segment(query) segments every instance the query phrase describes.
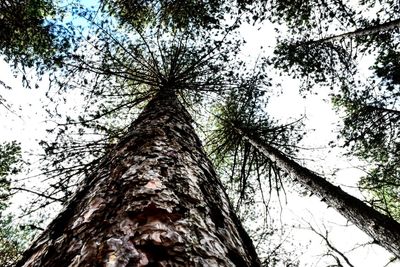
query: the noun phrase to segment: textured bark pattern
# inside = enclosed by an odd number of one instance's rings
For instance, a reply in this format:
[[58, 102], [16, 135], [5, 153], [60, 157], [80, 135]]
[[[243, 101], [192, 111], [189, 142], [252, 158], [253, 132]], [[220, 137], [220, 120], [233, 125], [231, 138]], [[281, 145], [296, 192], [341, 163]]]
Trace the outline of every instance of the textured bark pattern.
[[151, 101], [136, 121], [132, 124], [130, 132], [115, 148], [96, 173], [65, 209], [25, 254], [18, 266], [43, 267], [65, 266], [72, 267], [95, 266], [117, 267], [130, 266], [261, 266], [251, 241], [233, 212], [220, 182], [217, 178], [212, 166], [202, 150], [200, 141], [190, 123], [190, 116], [176, 98], [159, 95]]
[[250, 137], [239, 129], [237, 129], [245, 138], [250, 143], [266, 156], [276, 162], [277, 166], [288, 172], [295, 179], [314, 194], [320, 197], [322, 201], [326, 202], [327, 204], [335, 209], [347, 219], [374, 239], [374, 241], [393, 253], [400, 258], [400, 223], [385, 215], [380, 213], [360, 200], [348, 194], [339, 187], [332, 184], [325, 179], [317, 175], [308, 169], [301, 166], [294, 161], [290, 159], [276, 149], [268, 145], [262, 143], [254, 138]]

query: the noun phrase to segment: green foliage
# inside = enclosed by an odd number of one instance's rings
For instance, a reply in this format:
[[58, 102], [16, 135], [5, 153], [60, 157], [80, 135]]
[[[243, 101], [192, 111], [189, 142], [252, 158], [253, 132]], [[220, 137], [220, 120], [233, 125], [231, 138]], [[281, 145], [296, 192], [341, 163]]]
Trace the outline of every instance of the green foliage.
[[109, 0], [102, 0], [103, 4], [108, 7], [111, 14], [117, 14], [123, 24], [129, 24], [142, 31], [146, 26], [151, 25], [157, 27], [166, 27], [178, 30], [182, 30], [186, 31], [189, 28], [203, 28], [212, 29], [219, 25], [219, 19], [222, 19], [221, 8], [224, 1], [219, 0], [203, 1], [198, 1], [190, 0], [180, 1], [176, 0], [172, 1], [160, 0], [145, 1]]
[[360, 180], [359, 184], [360, 188], [368, 192], [369, 194], [369, 201], [372, 207], [385, 213], [397, 220], [400, 221], [400, 203], [398, 199], [400, 194], [400, 175], [398, 167], [399, 162], [390, 162], [386, 165], [382, 164], [377, 164], [375, 168], [371, 169], [367, 175]]
[[21, 148], [19, 144], [14, 141], [12, 142], [4, 143], [0, 145], [0, 221], [0, 266], [10, 267], [15, 265], [16, 262], [32, 237], [33, 232], [30, 227], [26, 227], [23, 229], [19, 228], [15, 223], [15, 218], [11, 215], [4, 215], [4, 211], [7, 207], [11, 191], [10, 186], [11, 186], [10, 175], [16, 174], [20, 171], [21, 155]]
[[355, 69], [355, 64], [351, 61], [351, 56], [346, 49], [339, 45], [328, 42], [329, 43], [316, 43], [310, 42], [291, 44], [289, 40], [280, 42], [275, 49], [276, 57], [274, 57], [272, 61], [274, 66], [275, 67], [293, 75], [294, 78], [299, 78], [303, 80], [302, 89], [308, 91], [312, 89], [315, 84], [330, 85], [343, 81], [352, 82]]
[[9, 175], [18, 173], [20, 170], [18, 165], [15, 165], [21, 161], [21, 149], [19, 145], [15, 141], [11, 142], [0, 144], [0, 213], [7, 205], [7, 201], [9, 197], [10, 193], [10, 184]]
[[19, 145], [14, 140], [13, 142], [9, 142], [1, 144], [0, 147], [0, 177], [5, 177], [10, 174], [14, 174], [18, 172], [18, 168], [16, 168], [12, 166], [18, 162], [19, 162], [21, 155], [21, 149]]
[[15, 266], [16, 262], [20, 259], [22, 253], [26, 248], [29, 242], [32, 238], [34, 231], [29, 227], [19, 227], [14, 224], [15, 217], [8, 215], [0, 218], [0, 266], [5, 267], [10, 267]]
[[[372, 55], [376, 54], [375, 70], [378, 77], [383, 77], [387, 65], [395, 67], [398, 61], [395, 52], [397, 48], [398, 22], [388, 15], [390, 7], [385, 3], [375, 19], [373, 16], [366, 17], [362, 16], [363, 12], [367, 13], [370, 6], [351, 6], [339, 1], [322, 1], [321, 5], [299, 3], [305, 10], [300, 9], [300, 14], [294, 15], [295, 3], [289, 5], [285, 8], [280, 9], [279, 16], [272, 16], [271, 21], [286, 22], [291, 37], [280, 38], [272, 61], [276, 67], [285, 70], [295, 77], [306, 79], [305, 89], [310, 90], [316, 83], [336, 87], [344, 82], [353, 85], [357, 82], [365, 82], [362, 77], [357, 76], [359, 60], [366, 54]], [[396, 9], [397, 5], [392, 5], [391, 9]]]
[[29, 65], [29, 63], [40, 58], [46, 58], [52, 53], [54, 46], [53, 40], [55, 36], [52, 35], [52, 25], [44, 19], [48, 16], [54, 15], [54, 9], [51, 1], [45, 0], [13, 0], [9, 1], [2, 1], [0, 5], [0, 52], [5, 55], [7, 60], [17, 59], [21, 63]]
[[271, 15], [269, 18], [272, 22], [288, 24], [290, 31], [296, 33], [303, 32], [320, 27], [327, 29], [334, 22], [339, 21], [339, 23], [346, 27], [352, 26], [353, 20], [354, 12], [345, 1], [330, 0], [326, 1], [324, 0], [312, 1], [314, 2], [297, 0], [293, 1], [287, 0], [282, 1], [274, 0], [269, 2]]
[[344, 119], [344, 126], [341, 133], [345, 140], [345, 146], [349, 146], [353, 154], [371, 163], [367, 175], [360, 180], [360, 188], [369, 192], [372, 205], [400, 220], [398, 208], [400, 204], [398, 200], [400, 181], [400, 175], [399, 171], [400, 161], [400, 111], [397, 104], [400, 96], [394, 92], [390, 91], [385, 91], [373, 90], [373, 88], [368, 88], [357, 91], [355, 90], [343, 90], [349, 93], [334, 97], [334, 103], [339, 107], [345, 109], [346, 115]]
[[19, 258], [22, 249], [19, 243], [19, 238], [15, 238], [15, 229], [12, 228], [12, 223], [11, 216], [5, 219], [1, 218], [0, 223], [0, 262], [1, 266], [13, 266]]
[[383, 83], [386, 87], [386, 90], [391, 91], [396, 90], [395, 86], [400, 85], [400, 53], [398, 49], [398, 44], [390, 43], [380, 48], [381, 50], [378, 55], [375, 63], [372, 67], [377, 77], [383, 79]]

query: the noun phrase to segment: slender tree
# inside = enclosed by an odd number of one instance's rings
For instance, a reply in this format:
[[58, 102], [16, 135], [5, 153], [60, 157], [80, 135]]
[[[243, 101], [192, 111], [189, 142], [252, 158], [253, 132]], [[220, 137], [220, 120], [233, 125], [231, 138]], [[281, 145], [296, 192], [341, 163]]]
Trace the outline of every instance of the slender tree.
[[[398, 208], [400, 204], [398, 199], [399, 189], [399, 125], [400, 121], [399, 110], [399, 76], [399, 20], [398, 13], [400, 6], [396, 1], [387, 1], [378, 5], [372, 15], [362, 15], [376, 4], [372, 1], [363, 1], [358, 5], [348, 6], [345, 13], [330, 12], [329, 7], [333, 12], [330, 0], [324, 7], [295, 1], [287, 7], [280, 9], [281, 17], [275, 18], [280, 22], [286, 22], [292, 35], [280, 39], [275, 50], [276, 56], [271, 60], [275, 66], [303, 80], [303, 89], [310, 91], [317, 84], [330, 86], [332, 90], [332, 99], [336, 108], [345, 114], [339, 138], [352, 154], [367, 162], [366, 175], [360, 179], [359, 186], [367, 195], [367, 200], [374, 207], [397, 219], [399, 218]], [[363, 59], [365, 55], [371, 56], [374, 63], [369, 66], [371, 73], [359, 72], [366, 63]], [[293, 11], [297, 4], [300, 15], [295, 17]], [[340, 6], [347, 5], [345, 1], [335, 1]]]
[[318, 175], [306, 168], [300, 165], [270, 145], [260, 142], [257, 138], [246, 133], [241, 128], [235, 128], [241, 136], [253, 146], [266, 156], [270, 158], [280, 168], [285, 171], [296, 181], [297, 181], [311, 192], [320, 197], [322, 201], [326, 202], [328, 206], [332, 207], [347, 219], [370, 236], [379, 244], [400, 258], [400, 224], [390, 217], [380, 213], [360, 200], [343, 191], [340, 187], [333, 185], [324, 178]]
[[[317, 195], [321, 200], [344, 216], [344, 217], [366, 233], [376, 242], [400, 258], [400, 224], [392, 218], [377, 211], [360, 200], [343, 191], [340, 187], [334, 185], [314, 172], [300, 165], [284, 153], [277, 149], [272, 145], [278, 141], [267, 133], [270, 127], [259, 123], [265, 120], [256, 121], [256, 118], [261, 116], [260, 113], [253, 112], [256, 107], [249, 105], [247, 101], [242, 98], [241, 102], [230, 102], [233, 100], [228, 100], [225, 109], [225, 115], [220, 117], [221, 122], [218, 137], [222, 144], [229, 149], [237, 149], [238, 146], [246, 147], [245, 143], [250, 144], [256, 152], [261, 154], [270, 160], [266, 163], [272, 165], [279, 172], [284, 172], [288, 174], [292, 181], [300, 183], [304, 187], [313, 194]], [[260, 162], [255, 166], [261, 166], [266, 161], [259, 157]], [[241, 164], [246, 166], [249, 161], [244, 160]]]

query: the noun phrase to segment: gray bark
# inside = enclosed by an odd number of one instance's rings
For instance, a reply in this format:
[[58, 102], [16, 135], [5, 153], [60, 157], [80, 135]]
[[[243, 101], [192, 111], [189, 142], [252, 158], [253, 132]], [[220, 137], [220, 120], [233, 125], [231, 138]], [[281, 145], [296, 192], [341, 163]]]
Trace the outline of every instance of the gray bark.
[[159, 93], [147, 106], [139, 117], [132, 124], [129, 133], [125, 136], [88, 179], [66, 208], [49, 226], [26, 252], [17, 266], [34, 267], [62, 267], [104, 266], [111, 267], [140, 266], [260, 266], [253, 244], [232, 209], [222, 185], [216, 175], [212, 165], [202, 150], [202, 146], [191, 125], [191, 117], [172, 93]]
[[325, 179], [306, 168], [300, 165], [275, 148], [262, 142], [257, 138], [245, 133], [242, 129], [235, 128], [239, 134], [260, 152], [273, 161], [283, 170], [288, 172], [291, 177], [317, 196], [329, 206], [336, 210], [352, 223], [371, 237], [376, 242], [400, 258], [400, 224], [393, 219], [377, 211], [360, 200], [345, 192], [338, 186], [332, 184]]
[[384, 32], [399, 28], [400, 28], [400, 19], [394, 19], [396, 20], [386, 22], [381, 24], [369, 26], [364, 28], [356, 29], [355, 31], [343, 33], [341, 34], [328, 37], [316, 40], [312, 40], [297, 44], [298, 46], [300, 45], [321, 44], [325, 43], [330, 42], [340, 41], [347, 38], [352, 38], [361, 37], [373, 34], [377, 34], [381, 32]]

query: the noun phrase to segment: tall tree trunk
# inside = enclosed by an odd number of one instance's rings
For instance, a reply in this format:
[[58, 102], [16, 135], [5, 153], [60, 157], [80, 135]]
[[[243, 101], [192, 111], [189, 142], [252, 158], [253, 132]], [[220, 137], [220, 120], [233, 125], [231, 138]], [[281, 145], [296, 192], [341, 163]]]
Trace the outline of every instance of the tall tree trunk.
[[325, 43], [330, 42], [340, 41], [347, 38], [351, 38], [364, 37], [364, 36], [376, 34], [393, 30], [398, 29], [400, 28], [400, 19], [394, 19], [396, 20], [386, 22], [381, 24], [373, 25], [368, 26], [364, 28], [360, 28], [353, 31], [340, 34], [320, 39], [306, 41], [297, 43], [295, 46], [314, 45], [320, 45]]
[[335, 209], [347, 219], [371, 237], [379, 244], [400, 258], [400, 224], [393, 219], [377, 211], [360, 200], [343, 191], [340, 187], [332, 184], [322, 177], [316, 174], [310, 170], [300, 165], [286, 156], [281, 152], [275, 148], [262, 142], [256, 137], [252, 136], [236, 126], [236, 131], [246, 140], [260, 152], [275, 162], [277, 166], [290, 174], [293, 179], [297, 181], [310, 191], [321, 198], [329, 206]]
[[222, 185], [204, 152], [191, 124], [191, 117], [172, 92], [158, 94], [147, 106], [142, 113], [132, 124], [129, 132], [105, 159], [65, 209], [24, 254], [22, 259], [17, 266], [60, 267], [104, 266], [111, 267], [138, 266], [260, 266], [253, 244], [232, 209]]

